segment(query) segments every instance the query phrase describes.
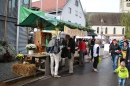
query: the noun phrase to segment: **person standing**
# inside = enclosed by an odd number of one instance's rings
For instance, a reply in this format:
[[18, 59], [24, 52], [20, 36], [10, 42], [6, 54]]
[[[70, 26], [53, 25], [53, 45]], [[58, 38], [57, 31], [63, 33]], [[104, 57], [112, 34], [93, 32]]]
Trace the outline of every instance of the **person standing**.
[[98, 61], [100, 53], [100, 51], [99, 40], [95, 40], [95, 43], [93, 47], [93, 52], [94, 60], [93, 65], [93, 69], [95, 72], [99, 72], [97, 70]]
[[46, 38], [46, 52], [48, 52], [48, 45], [51, 39], [52, 35], [50, 33], [49, 37]]
[[86, 44], [82, 39], [78, 40], [80, 41], [79, 44], [78, 48], [79, 50], [79, 64], [80, 66], [84, 66], [85, 65], [84, 61], [84, 57], [86, 52]]
[[92, 36], [91, 42], [90, 45], [91, 57], [91, 62], [93, 59], [93, 47], [95, 43], [95, 36]]
[[75, 41], [69, 36], [71, 35], [66, 35], [66, 37], [65, 37], [67, 41], [67, 48], [68, 56], [67, 54], [68, 59], [69, 69], [69, 74], [73, 74], [73, 64], [74, 60], [75, 46]]
[[110, 53], [112, 59], [113, 65], [113, 69], [114, 71], [117, 67], [118, 63], [118, 57], [120, 53], [120, 47], [117, 43], [116, 39], [114, 39], [113, 42], [114, 43], [110, 45], [109, 53]]
[[127, 41], [126, 36], [123, 36], [121, 41], [119, 43], [120, 48], [122, 48], [125, 40], [126, 41], [128, 42], [128, 39]]
[[124, 41], [123, 45], [121, 49], [121, 55], [120, 62], [123, 61], [125, 61], [125, 63], [128, 56], [129, 49], [127, 41]]
[[[53, 35], [51, 40], [48, 45], [49, 49], [48, 47], [49, 54], [50, 52], [50, 57], [51, 63], [50, 64], [51, 70], [51, 74], [52, 76], [57, 78], [62, 77], [58, 75], [58, 71], [59, 65], [60, 57], [59, 53], [55, 53], [55, 46], [58, 47], [58, 51], [60, 48], [58, 42], [57, 40], [56, 42], [56, 38], [58, 38], [54, 35]], [[55, 68], [53, 68], [54, 64], [55, 61]]]

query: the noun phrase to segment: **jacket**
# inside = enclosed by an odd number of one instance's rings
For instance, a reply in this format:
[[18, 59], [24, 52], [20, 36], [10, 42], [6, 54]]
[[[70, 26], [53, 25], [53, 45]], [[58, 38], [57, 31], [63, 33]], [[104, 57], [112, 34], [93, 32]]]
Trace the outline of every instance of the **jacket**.
[[67, 46], [71, 48], [70, 51], [70, 52], [74, 54], [75, 52], [75, 41], [71, 38], [70, 38]]
[[94, 57], [98, 57], [100, 54], [99, 44], [95, 44], [93, 48], [93, 55]]
[[82, 41], [80, 42], [79, 43], [78, 49], [81, 51], [82, 50], [86, 50], [86, 43]]
[[127, 61], [130, 60], [130, 48], [129, 46], [127, 50], [126, 59]]
[[121, 52], [116, 52], [117, 50], [120, 51], [121, 50], [119, 45], [117, 43], [116, 45], [112, 44], [111, 43], [109, 51], [111, 54], [112, 55], [119, 55], [120, 53]]
[[126, 78], [129, 77], [129, 73], [127, 68], [126, 67], [122, 68], [120, 66], [114, 71], [118, 73], [118, 77], [122, 78]]

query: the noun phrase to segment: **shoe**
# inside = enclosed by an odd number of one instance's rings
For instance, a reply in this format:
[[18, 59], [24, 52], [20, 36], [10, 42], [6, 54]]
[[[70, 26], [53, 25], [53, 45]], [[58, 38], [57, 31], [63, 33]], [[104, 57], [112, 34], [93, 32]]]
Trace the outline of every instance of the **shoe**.
[[56, 75], [53, 76], [56, 78], [60, 78], [62, 76]]
[[98, 72], [97, 69], [94, 69], [94, 72]]

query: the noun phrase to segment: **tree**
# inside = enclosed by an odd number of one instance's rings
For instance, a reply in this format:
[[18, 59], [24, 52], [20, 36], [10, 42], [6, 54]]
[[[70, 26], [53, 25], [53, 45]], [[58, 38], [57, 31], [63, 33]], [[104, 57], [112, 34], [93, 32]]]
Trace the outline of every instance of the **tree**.
[[91, 30], [91, 26], [89, 17], [88, 17], [86, 12], [84, 10], [84, 13], [86, 21], [86, 26], [85, 26], [88, 32], [92, 32], [93, 33], [96, 31], [92, 29]]
[[125, 34], [128, 40], [129, 38], [130, 40], [130, 12], [126, 13], [122, 13], [120, 22], [122, 26], [125, 26]]

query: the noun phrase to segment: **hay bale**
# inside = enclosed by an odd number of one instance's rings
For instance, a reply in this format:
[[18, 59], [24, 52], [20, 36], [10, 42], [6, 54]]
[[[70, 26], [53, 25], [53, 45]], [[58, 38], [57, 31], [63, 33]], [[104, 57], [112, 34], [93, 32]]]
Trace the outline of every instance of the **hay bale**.
[[14, 64], [12, 67], [12, 72], [19, 75], [26, 76], [34, 75], [36, 72], [36, 68], [35, 64]]

